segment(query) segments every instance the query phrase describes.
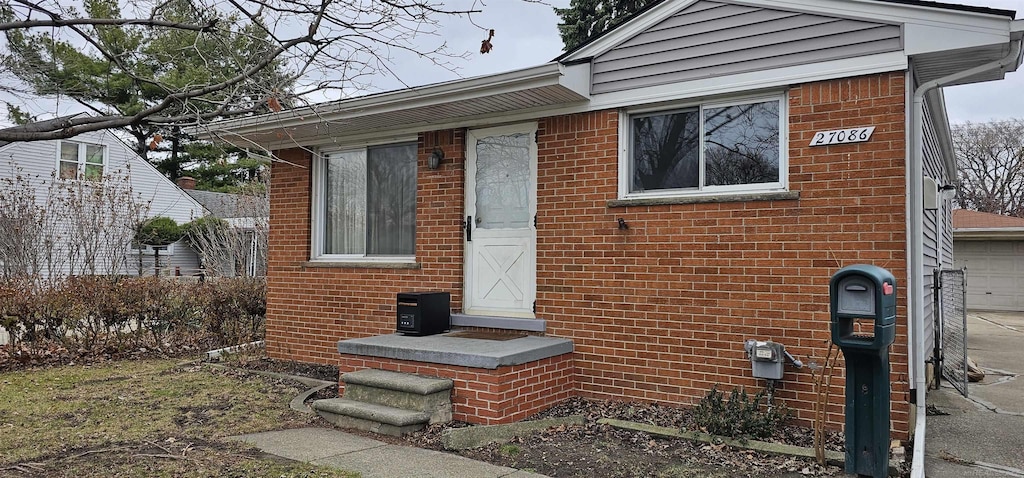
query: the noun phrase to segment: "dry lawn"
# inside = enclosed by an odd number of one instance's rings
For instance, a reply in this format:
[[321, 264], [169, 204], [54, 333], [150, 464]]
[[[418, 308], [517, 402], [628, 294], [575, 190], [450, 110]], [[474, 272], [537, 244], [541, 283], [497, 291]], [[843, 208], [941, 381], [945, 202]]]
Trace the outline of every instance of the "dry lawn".
[[247, 446], [224, 440], [227, 436], [307, 425], [311, 418], [288, 409], [288, 401], [302, 390], [297, 384], [205, 368], [196, 363], [182, 363], [178, 360], [121, 361], [98, 365], [56, 367], [0, 373], [0, 476], [62, 476], [79, 478], [107, 476], [144, 477], [272, 476], [277, 477], [347, 477], [358, 476], [347, 472], [276, 459]]

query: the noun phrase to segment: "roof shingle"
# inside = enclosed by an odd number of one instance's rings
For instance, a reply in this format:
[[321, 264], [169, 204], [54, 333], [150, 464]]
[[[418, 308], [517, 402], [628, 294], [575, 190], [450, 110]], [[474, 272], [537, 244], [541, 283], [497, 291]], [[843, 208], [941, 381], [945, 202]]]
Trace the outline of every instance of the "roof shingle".
[[953, 225], [954, 229], [992, 229], [1015, 228], [1024, 228], [1024, 218], [1013, 217], [990, 213], [961, 209], [953, 210]]

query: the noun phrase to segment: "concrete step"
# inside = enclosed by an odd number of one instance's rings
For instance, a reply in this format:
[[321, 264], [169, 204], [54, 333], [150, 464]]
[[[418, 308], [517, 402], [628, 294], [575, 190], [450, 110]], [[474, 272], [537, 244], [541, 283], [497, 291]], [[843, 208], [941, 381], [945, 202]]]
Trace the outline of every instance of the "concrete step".
[[365, 369], [359, 371], [342, 374], [341, 380], [347, 385], [354, 384], [376, 388], [407, 392], [412, 394], [427, 395], [441, 391], [450, 390], [453, 386], [453, 381], [449, 379], [425, 377], [416, 375], [375, 369]]
[[352, 428], [394, 436], [400, 436], [424, 428], [430, 420], [430, 415], [423, 412], [406, 410], [382, 405], [357, 401], [346, 398], [337, 398], [313, 401], [313, 408], [319, 415], [335, 425], [347, 428]]
[[440, 379], [373, 369], [369, 369], [344, 374], [341, 379], [345, 384], [344, 398], [360, 402], [426, 413], [430, 416], [430, 423], [444, 423], [452, 420], [452, 413], [450, 397], [453, 382], [449, 379]]

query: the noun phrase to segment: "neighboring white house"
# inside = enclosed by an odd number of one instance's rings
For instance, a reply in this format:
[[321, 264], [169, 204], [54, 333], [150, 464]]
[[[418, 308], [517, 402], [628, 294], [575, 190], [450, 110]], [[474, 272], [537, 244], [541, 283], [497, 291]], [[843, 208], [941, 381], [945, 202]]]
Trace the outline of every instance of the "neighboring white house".
[[[0, 193], [5, 201], [0, 207], [0, 217], [5, 223], [0, 233], [0, 255], [0, 266], [5, 257], [11, 262], [25, 259], [12, 256], [47, 243], [50, 265], [45, 267], [46, 257], [35, 259], [34, 272], [44, 276], [59, 274], [115, 273], [151, 275], [156, 272], [152, 247], [131, 245], [133, 232], [122, 227], [145, 217], [167, 216], [182, 224], [207, 213], [203, 206], [165, 177], [111, 131], [88, 132], [65, 140], [0, 143]], [[163, 248], [160, 253], [160, 274], [193, 275], [199, 267], [198, 256], [182, 241]], [[48, 223], [45, 231], [26, 235], [22, 230], [28, 223], [28, 206], [16, 207], [14, 199], [33, 189], [38, 208], [34, 213], [45, 217]], [[82, 231], [105, 221], [105, 226], [98, 226], [101, 233]], [[140, 207], [133, 211], [129, 205], [134, 203]], [[60, 205], [42, 207], [56, 202]]]

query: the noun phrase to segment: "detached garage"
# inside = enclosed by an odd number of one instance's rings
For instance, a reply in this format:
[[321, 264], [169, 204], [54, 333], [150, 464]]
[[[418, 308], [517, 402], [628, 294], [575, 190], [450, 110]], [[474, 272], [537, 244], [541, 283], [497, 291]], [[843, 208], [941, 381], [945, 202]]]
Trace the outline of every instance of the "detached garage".
[[953, 215], [954, 237], [954, 263], [956, 268], [967, 267], [967, 303], [969, 308], [979, 310], [1024, 311], [1024, 219], [961, 209], [955, 210]]

